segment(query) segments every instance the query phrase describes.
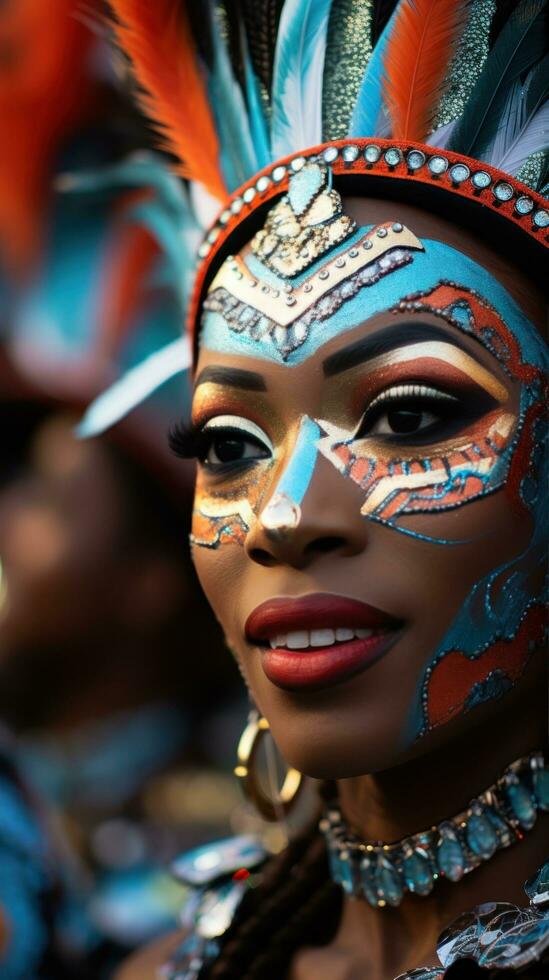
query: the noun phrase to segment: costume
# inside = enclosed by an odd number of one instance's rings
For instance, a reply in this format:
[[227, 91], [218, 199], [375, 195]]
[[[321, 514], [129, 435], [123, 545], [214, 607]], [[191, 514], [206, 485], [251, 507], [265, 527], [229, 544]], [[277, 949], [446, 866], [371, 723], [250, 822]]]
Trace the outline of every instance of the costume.
[[[364, 492], [360, 515], [395, 532], [445, 548], [460, 542], [410, 531], [400, 519], [407, 515], [447, 512], [503, 488], [533, 521], [534, 530], [525, 552], [478, 580], [425, 668], [407, 724], [407, 745], [456, 717], [505, 694], [517, 682], [544, 636], [543, 591], [531, 587], [527, 571], [543, 560], [543, 400], [548, 356], [538, 332], [501, 282], [476, 261], [445, 243], [419, 236], [398, 217], [398, 202], [418, 204], [476, 233], [539, 280], [547, 254], [548, 228], [546, 3], [438, 3], [403, 0], [397, 4], [289, 1], [282, 5], [209, 5], [205, 27], [177, 18], [170, 2], [149, 9], [134, 0], [117, 0], [115, 31], [144, 91], [141, 104], [157, 124], [204, 213], [210, 194], [220, 207], [199, 248], [197, 272], [188, 317], [189, 351], [172, 365], [175, 372], [188, 367], [199, 348], [296, 367], [329, 340], [375, 314], [411, 314], [398, 364], [433, 358], [450, 363], [443, 336], [410, 319], [421, 314], [438, 317], [462, 335], [479, 343], [520, 388], [519, 406], [513, 412], [499, 384], [460, 355], [460, 369], [499, 405], [469, 441], [456, 440], [448, 454], [418, 452], [375, 458], [360, 432], [322, 417], [301, 416], [290, 460], [272, 489], [273, 446], [250, 420], [240, 429], [256, 440], [268, 462], [224, 493], [198, 477], [192, 533], [193, 547], [213, 550], [242, 545], [257, 522], [272, 541], [288, 536], [299, 527], [305, 495], [320, 455]], [[184, 978], [206, 977], [218, 950], [215, 928], [200, 909], [196, 933], [168, 975]], [[391, 201], [394, 219], [359, 227], [345, 208], [341, 195], [380, 198]], [[359, 344], [327, 358], [323, 369], [329, 378], [358, 363]], [[220, 897], [209, 898], [225, 926], [242, 887], [226, 883]], [[547, 917], [534, 915], [530, 960], [540, 959], [547, 943]], [[379, 379], [388, 370], [387, 349], [381, 345], [371, 354], [366, 372]], [[275, 645], [268, 662], [271, 679], [283, 676], [289, 659]], [[91, 406], [83, 430], [98, 431], [105, 423]], [[476, 939], [486, 924], [484, 911], [467, 923]], [[424, 980], [441, 976], [441, 966], [414, 974]], [[220, 379], [206, 369], [197, 381], [213, 385]], [[111, 421], [127, 408], [110, 402]], [[461, 939], [450, 944], [461, 955], [467, 947]], [[390, 873], [403, 873], [385, 854]], [[384, 898], [377, 878], [374, 904]], [[215, 418], [201, 432], [216, 430]], [[297, 666], [291, 682], [301, 684]]]

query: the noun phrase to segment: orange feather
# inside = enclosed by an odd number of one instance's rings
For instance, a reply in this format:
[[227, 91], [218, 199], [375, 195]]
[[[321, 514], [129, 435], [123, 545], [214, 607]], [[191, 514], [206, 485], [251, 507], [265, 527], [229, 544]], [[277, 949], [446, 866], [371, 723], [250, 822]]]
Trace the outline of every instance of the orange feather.
[[185, 177], [201, 182], [214, 197], [223, 200], [227, 194], [219, 163], [219, 147], [213, 119], [187, 16], [179, 0], [109, 0], [117, 19], [113, 26], [119, 44], [131, 61], [136, 78], [141, 88], [139, 99], [143, 109], [161, 133], [163, 148], [175, 155], [179, 161], [179, 172]]
[[459, 0], [401, 0], [384, 57], [384, 83], [385, 99], [392, 125], [392, 135], [393, 139], [423, 141], [429, 132], [443, 87], [443, 82], [465, 20], [467, 3]]
[[97, 348], [106, 360], [112, 359], [133, 325], [136, 313], [146, 305], [147, 295], [150, 290], [149, 276], [160, 253], [160, 246], [147, 228], [124, 220], [124, 212], [128, 207], [149, 196], [149, 191], [129, 192], [117, 206], [109, 242], [105, 250], [102, 273], [99, 280], [99, 291], [96, 317], [97, 327]]
[[32, 263], [40, 247], [47, 198], [51, 188], [51, 176], [55, 158], [63, 141], [85, 117], [91, 103], [92, 81], [89, 60], [94, 36], [76, 15], [77, 0], [18, 0], [0, 6], [0, 114], [3, 136], [0, 158], [0, 242], [1, 260], [6, 263], [13, 275], [23, 276], [31, 271]]

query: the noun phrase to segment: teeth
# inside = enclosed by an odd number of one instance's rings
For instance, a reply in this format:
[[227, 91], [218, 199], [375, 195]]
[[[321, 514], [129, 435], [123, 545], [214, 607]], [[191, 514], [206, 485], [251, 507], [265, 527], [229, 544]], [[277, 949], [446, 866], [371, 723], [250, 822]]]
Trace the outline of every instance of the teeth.
[[335, 636], [337, 641], [341, 642], [348, 641], [353, 639], [355, 634], [353, 630], [349, 628], [338, 628], [335, 632]]
[[330, 629], [317, 629], [310, 632], [310, 646], [319, 647], [333, 645], [335, 642], [335, 632]]
[[305, 630], [299, 631], [289, 632], [287, 636], [287, 649], [306, 649], [309, 645], [309, 632]]
[[282, 648], [294, 650], [300, 650], [310, 648], [320, 648], [330, 646], [338, 642], [347, 642], [355, 638], [366, 639], [381, 631], [369, 629], [354, 629], [343, 627], [335, 629], [320, 629], [292, 631], [286, 634], [279, 634], [269, 640], [271, 649]]

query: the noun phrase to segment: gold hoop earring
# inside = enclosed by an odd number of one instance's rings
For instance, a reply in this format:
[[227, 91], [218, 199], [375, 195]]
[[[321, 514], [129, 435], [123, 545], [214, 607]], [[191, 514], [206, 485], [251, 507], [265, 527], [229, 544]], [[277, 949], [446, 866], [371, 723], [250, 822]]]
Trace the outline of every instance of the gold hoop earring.
[[287, 771], [282, 785], [276, 798], [270, 798], [262, 789], [254, 771], [254, 766], [257, 759], [257, 754], [262, 740], [270, 731], [269, 722], [263, 717], [254, 712], [241, 735], [237, 749], [238, 764], [234, 769], [234, 773], [242, 782], [244, 793], [253, 803], [261, 815], [269, 821], [277, 821], [281, 814], [287, 814], [293, 806], [302, 787], [302, 774], [296, 769], [289, 767]]

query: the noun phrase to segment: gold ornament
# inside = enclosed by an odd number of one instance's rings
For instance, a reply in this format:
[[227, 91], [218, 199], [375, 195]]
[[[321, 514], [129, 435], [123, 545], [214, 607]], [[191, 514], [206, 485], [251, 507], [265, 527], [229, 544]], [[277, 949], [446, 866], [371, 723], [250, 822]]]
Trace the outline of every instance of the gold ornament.
[[261, 741], [270, 731], [268, 720], [254, 712], [240, 738], [237, 750], [238, 765], [234, 768], [234, 773], [242, 782], [244, 792], [264, 818], [270, 821], [277, 821], [282, 814], [288, 813], [295, 801], [302, 786], [302, 774], [294, 768], [288, 768], [277, 798], [273, 799], [266, 795], [262, 789], [254, 771], [254, 767]]

